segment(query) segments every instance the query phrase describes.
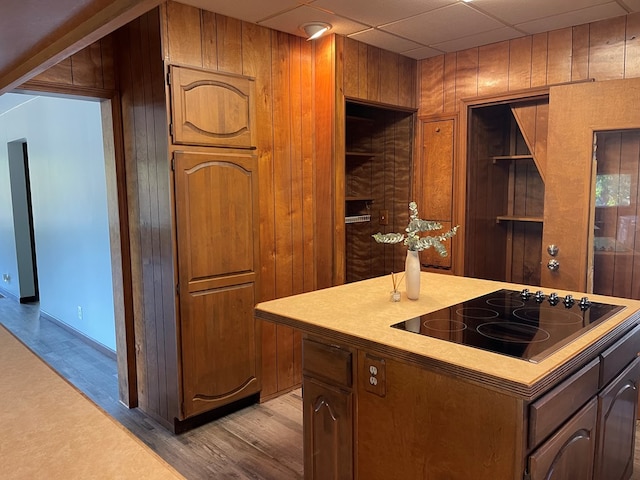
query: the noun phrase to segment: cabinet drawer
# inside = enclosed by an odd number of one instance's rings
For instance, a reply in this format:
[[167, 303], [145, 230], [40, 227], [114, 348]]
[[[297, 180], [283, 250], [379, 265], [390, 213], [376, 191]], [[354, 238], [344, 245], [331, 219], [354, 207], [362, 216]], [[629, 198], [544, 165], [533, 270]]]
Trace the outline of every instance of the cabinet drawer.
[[600, 382], [599, 386], [601, 387], [607, 384], [631, 361], [637, 356], [640, 349], [640, 324], [625, 335], [613, 345], [605, 350], [601, 355], [600, 374]]
[[598, 392], [599, 367], [599, 358], [596, 358], [581, 369], [540, 398], [531, 404], [529, 411], [529, 435], [528, 442], [530, 448], [536, 446], [564, 422], [593, 396]]
[[303, 341], [303, 374], [309, 376], [320, 379], [336, 385], [351, 388], [352, 384], [352, 355], [350, 351], [333, 345], [329, 345], [305, 338]]

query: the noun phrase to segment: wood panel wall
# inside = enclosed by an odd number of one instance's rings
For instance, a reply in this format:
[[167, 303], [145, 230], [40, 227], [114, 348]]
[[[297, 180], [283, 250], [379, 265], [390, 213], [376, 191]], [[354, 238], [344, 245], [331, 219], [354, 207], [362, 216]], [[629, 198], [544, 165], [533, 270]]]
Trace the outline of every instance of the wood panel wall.
[[344, 96], [350, 99], [357, 99], [371, 103], [377, 103], [408, 108], [412, 109], [416, 107], [417, 62], [413, 59], [371, 46], [346, 37], [337, 37], [337, 49], [341, 53], [342, 75], [337, 78], [338, 85]]
[[562, 83], [593, 79], [597, 81], [636, 77], [640, 76], [640, 14], [636, 13], [598, 22], [546, 32], [430, 58], [419, 62], [419, 115], [437, 115], [459, 111], [461, 99], [497, 94]]
[[131, 266], [136, 340], [137, 379], [139, 407], [170, 428], [179, 408], [175, 286], [172, 208], [171, 203], [173, 186], [170, 181], [170, 168], [167, 140], [168, 135], [163, 63], [161, 54], [160, 18], [158, 9], [142, 16], [116, 32], [116, 59], [121, 100], [130, 230]]
[[[461, 100], [482, 97], [507, 95], [561, 83], [583, 81], [593, 79], [597, 81], [640, 77], [640, 13], [518, 38], [511, 40], [464, 50], [418, 61], [418, 114], [424, 118], [440, 118], [461, 113]], [[453, 195], [456, 215], [454, 222], [464, 225], [465, 195], [465, 159], [459, 156], [462, 148], [458, 148], [455, 160], [456, 164]], [[454, 258], [455, 273], [462, 275], [464, 250], [458, 247]], [[455, 146], [460, 146], [464, 139], [456, 138]]]
[[36, 87], [43, 89], [49, 86], [54, 90], [63, 86], [79, 89], [91, 89], [116, 90], [116, 84], [114, 62], [114, 40], [113, 35], [108, 35], [55, 65], [22, 85], [21, 90]]
[[[344, 124], [344, 107], [339, 108], [344, 102], [344, 97], [337, 86], [336, 77], [341, 70], [341, 63], [336, 59], [340, 56], [336, 50], [336, 37], [332, 35], [314, 41], [314, 91], [315, 155], [316, 174], [315, 183], [315, 212], [316, 216], [314, 245], [316, 254], [317, 270], [317, 288], [326, 288], [338, 283], [335, 278], [336, 264], [342, 259], [335, 259], [339, 256], [334, 254], [336, 242], [334, 238], [341, 235], [340, 230], [335, 231], [337, 219], [344, 213], [344, 201], [341, 210], [335, 211], [335, 205], [339, 203], [336, 197], [336, 192], [344, 190], [344, 176], [337, 175], [336, 151], [344, 151], [344, 126], [341, 131], [338, 125]], [[342, 114], [342, 121], [336, 118], [337, 114]]]

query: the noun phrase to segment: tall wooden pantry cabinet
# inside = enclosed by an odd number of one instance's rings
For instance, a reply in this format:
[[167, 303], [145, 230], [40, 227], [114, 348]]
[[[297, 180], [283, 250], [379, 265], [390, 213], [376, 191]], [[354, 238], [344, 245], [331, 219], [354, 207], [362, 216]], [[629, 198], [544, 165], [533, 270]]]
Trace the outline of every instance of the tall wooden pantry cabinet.
[[139, 406], [170, 429], [178, 431], [218, 413], [220, 409], [256, 401], [260, 390], [260, 331], [253, 316], [258, 278], [259, 229], [257, 162], [254, 152], [255, 111], [253, 78], [173, 65], [162, 61], [161, 24], [157, 10], [138, 19], [117, 32], [118, 46], [119, 83], [121, 88], [128, 191], [130, 208], [134, 284], [142, 290], [135, 295], [136, 348]]

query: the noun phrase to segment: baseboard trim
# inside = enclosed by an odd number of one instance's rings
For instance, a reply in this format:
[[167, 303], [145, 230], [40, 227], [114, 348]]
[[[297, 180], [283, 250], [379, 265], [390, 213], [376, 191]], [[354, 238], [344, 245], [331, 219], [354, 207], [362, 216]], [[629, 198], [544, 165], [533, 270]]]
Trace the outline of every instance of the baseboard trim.
[[17, 302], [19, 302], [20, 299], [17, 296], [2, 288], [0, 288], [0, 294], [4, 296], [5, 298], [12, 299]]
[[175, 417], [172, 427], [172, 432], [175, 434], [180, 434], [192, 429], [223, 417], [229, 414], [250, 406], [250, 405], [259, 403], [260, 393], [258, 392], [247, 397], [235, 401], [229, 404], [221, 406], [213, 410], [201, 413], [193, 417], [188, 418], [184, 420], [179, 420]]
[[301, 388], [302, 384], [298, 383], [296, 384], [275, 392], [273, 392], [267, 395], [262, 395], [262, 391], [260, 398], [260, 403], [263, 403], [283, 395], [288, 393], [294, 390]]
[[41, 311], [39, 316], [55, 324], [68, 332], [78, 339], [104, 354], [113, 360], [117, 360], [116, 352], [67, 324], [52, 316], [46, 313]]

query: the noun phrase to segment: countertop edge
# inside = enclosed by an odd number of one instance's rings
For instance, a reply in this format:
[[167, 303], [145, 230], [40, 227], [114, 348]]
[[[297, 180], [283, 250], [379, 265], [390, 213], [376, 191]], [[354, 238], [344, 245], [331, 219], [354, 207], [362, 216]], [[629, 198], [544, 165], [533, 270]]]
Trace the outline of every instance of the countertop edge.
[[475, 370], [423, 355], [411, 352], [395, 347], [313, 324], [262, 310], [257, 306], [254, 312], [256, 318], [289, 326], [309, 335], [316, 335], [349, 346], [375, 352], [459, 378], [464, 379], [472, 383], [503, 393], [516, 396], [526, 401], [534, 399], [558, 383], [558, 382], [596, 356], [608, 345], [632, 327], [640, 322], [640, 311], [635, 312], [608, 332], [580, 352], [563, 363], [539, 380], [529, 385]]

